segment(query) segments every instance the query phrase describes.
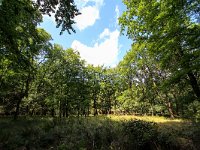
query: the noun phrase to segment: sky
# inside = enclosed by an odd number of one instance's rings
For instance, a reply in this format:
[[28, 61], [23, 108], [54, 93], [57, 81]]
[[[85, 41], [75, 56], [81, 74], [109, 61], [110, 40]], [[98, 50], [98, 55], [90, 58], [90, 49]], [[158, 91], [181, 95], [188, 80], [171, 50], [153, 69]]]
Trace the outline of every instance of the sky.
[[62, 35], [59, 34], [61, 29], [56, 28], [56, 24], [53, 17], [45, 16], [43, 18], [43, 23], [40, 24], [40, 27], [44, 28], [47, 32], [51, 34], [53, 40], [52, 42], [62, 45], [64, 49], [70, 48], [74, 49], [80, 53], [81, 58], [85, 60], [87, 64], [93, 64], [94, 66], [103, 65], [107, 67], [113, 67], [117, 65], [123, 58], [123, 57], [130, 48], [131, 46], [131, 41], [127, 37], [120, 34], [120, 27], [118, 24], [118, 18], [126, 8], [122, 1], [123, 0], [75, 0], [75, 3], [82, 14], [76, 17], [75, 20], [76, 24], [72, 25], [76, 31], [76, 33], [68, 34], [66, 30]]

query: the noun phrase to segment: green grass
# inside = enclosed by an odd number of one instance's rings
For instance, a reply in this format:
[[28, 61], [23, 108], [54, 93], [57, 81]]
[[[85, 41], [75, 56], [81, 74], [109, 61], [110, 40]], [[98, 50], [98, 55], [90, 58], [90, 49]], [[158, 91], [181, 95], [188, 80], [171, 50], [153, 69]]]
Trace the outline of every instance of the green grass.
[[144, 148], [153, 149], [158, 149], [162, 150], [169, 149], [199, 149], [200, 131], [200, 127], [188, 121], [180, 119], [173, 120], [162, 117], [140, 116], [129, 116], [127, 115], [123, 116], [107, 115], [109, 116], [85, 117], [75, 117], [65, 118], [61, 120], [57, 118], [44, 118], [40, 117], [30, 118], [20, 118], [16, 122], [9, 118], [0, 118], [0, 150], [25, 149], [29, 149], [33, 150], [38, 149], [56, 149], [60, 150], [75, 149], [103, 149], [134, 149], [146, 149]]

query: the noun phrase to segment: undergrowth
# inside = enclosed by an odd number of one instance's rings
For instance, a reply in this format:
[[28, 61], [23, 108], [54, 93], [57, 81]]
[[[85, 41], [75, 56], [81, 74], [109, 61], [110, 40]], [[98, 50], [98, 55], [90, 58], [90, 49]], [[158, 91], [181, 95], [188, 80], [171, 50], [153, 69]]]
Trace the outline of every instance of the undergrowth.
[[167, 150], [182, 149], [193, 150], [200, 149], [199, 142], [200, 144], [200, 127], [196, 124], [192, 124], [191, 122], [180, 120], [169, 120], [163, 121], [164, 118], [150, 119], [132, 118], [112, 116], [105, 117], [101, 116], [99, 117], [94, 117], [80, 118], [73, 117], [61, 120], [57, 118], [21, 118], [16, 121], [9, 119], [0, 119], [0, 149], [3, 150], [40, 150], [54, 149], [59, 150], [124, 150], [141, 150], [145, 149], [152, 150]]

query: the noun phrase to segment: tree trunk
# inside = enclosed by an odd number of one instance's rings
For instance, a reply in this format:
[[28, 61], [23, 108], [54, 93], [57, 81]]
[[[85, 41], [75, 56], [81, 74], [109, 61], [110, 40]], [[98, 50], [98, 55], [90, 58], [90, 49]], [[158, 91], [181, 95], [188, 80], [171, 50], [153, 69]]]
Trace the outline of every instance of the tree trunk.
[[62, 114], [62, 108], [61, 99], [59, 102], [60, 107], [59, 108], [59, 118], [61, 118]]
[[16, 120], [19, 114], [20, 106], [21, 102], [24, 97], [28, 97], [29, 87], [29, 85], [31, 81], [30, 73], [29, 73], [25, 83], [25, 91], [22, 87], [22, 89], [20, 93], [16, 95], [17, 101], [16, 110], [14, 114], [14, 119]]
[[167, 104], [167, 105], [169, 113], [171, 118], [174, 119], [174, 115], [171, 102], [169, 100]]
[[51, 110], [51, 116], [54, 117], [55, 115], [55, 109], [53, 107]]
[[154, 109], [152, 104], [151, 107], [151, 116], [154, 116]]
[[166, 104], [167, 108], [170, 115], [170, 118], [174, 119], [175, 118], [174, 115], [172, 104], [169, 98], [167, 92], [165, 95], [166, 97], [166, 101], [167, 99]]
[[63, 117], [67, 116], [66, 115], [66, 103], [65, 101], [62, 105], [62, 109]]
[[26, 109], [26, 115], [30, 114], [29, 113], [29, 106], [27, 104]]
[[198, 99], [199, 97], [200, 99], [200, 91], [196, 78], [192, 72], [188, 72], [190, 73], [187, 73], [188, 77], [189, 77], [190, 83], [194, 92]]
[[90, 113], [90, 106], [88, 104], [87, 115], [88, 117]]
[[18, 97], [16, 108], [16, 110], [14, 114], [14, 120], [16, 120], [17, 119], [19, 114], [20, 104], [22, 100], [22, 98], [20, 97]]
[[179, 115], [179, 105], [178, 100], [174, 92], [173, 95], [173, 96], [175, 100], [175, 105], [176, 105], [175, 109], [176, 111], [175, 113], [178, 117]]
[[65, 117], [69, 117], [69, 102], [67, 98], [66, 102], [65, 113]]
[[94, 102], [93, 106], [94, 110], [94, 116], [98, 115], [97, 109], [96, 98], [94, 98]]

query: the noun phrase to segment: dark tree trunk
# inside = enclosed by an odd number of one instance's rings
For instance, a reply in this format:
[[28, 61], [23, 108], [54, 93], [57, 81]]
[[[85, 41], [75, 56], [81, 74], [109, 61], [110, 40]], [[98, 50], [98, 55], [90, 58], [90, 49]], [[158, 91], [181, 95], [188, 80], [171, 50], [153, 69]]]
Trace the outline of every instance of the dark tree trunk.
[[198, 99], [199, 97], [200, 99], [200, 89], [197, 82], [196, 78], [192, 72], [190, 72], [186, 75], [188, 75], [190, 82], [191, 85], [194, 92]]
[[93, 106], [94, 110], [94, 116], [98, 115], [97, 109], [96, 98], [94, 98], [94, 102]]
[[66, 100], [66, 104], [65, 107], [66, 105], [65, 109], [66, 107], [65, 112], [65, 117], [69, 117], [69, 104], [68, 100]]
[[43, 104], [41, 105], [42, 109], [42, 116], [46, 116], [47, 112], [46, 111], [46, 106]]
[[[62, 116], [65, 117], [66, 115], [66, 106], [61, 107], [63, 108], [62, 113], [63, 113]], [[65, 103], [64, 105], [66, 105]]]
[[29, 106], [27, 104], [26, 109], [26, 115], [30, 114], [29, 113]]
[[60, 99], [59, 105], [60, 103], [59, 110], [59, 118], [63, 117], [62, 116], [62, 104]]
[[19, 97], [18, 98], [16, 106], [16, 109], [14, 115], [14, 119], [15, 121], [18, 117], [20, 108], [20, 104], [22, 100], [22, 99], [23, 98]]
[[55, 109], [53, 107], [51, 110], [51, 116], [54, 117], [55, 115]]
[[20, 93], [17, 94], [16, 99], [17, 99], [16, 110], [14, 114], [14, 119], [16, 120], [19, 114], [20, 106], [21, 102], [23, 98], [28, 96], [29, 87], [30, 81], [31, 83], [31, 78], [30, 73], [29, 73], [25, 83], [25, 89], [22, 89]]
[[30, 115], [33, 116], [34, 114], [34, 112], [35, 108], [33, 108]]

